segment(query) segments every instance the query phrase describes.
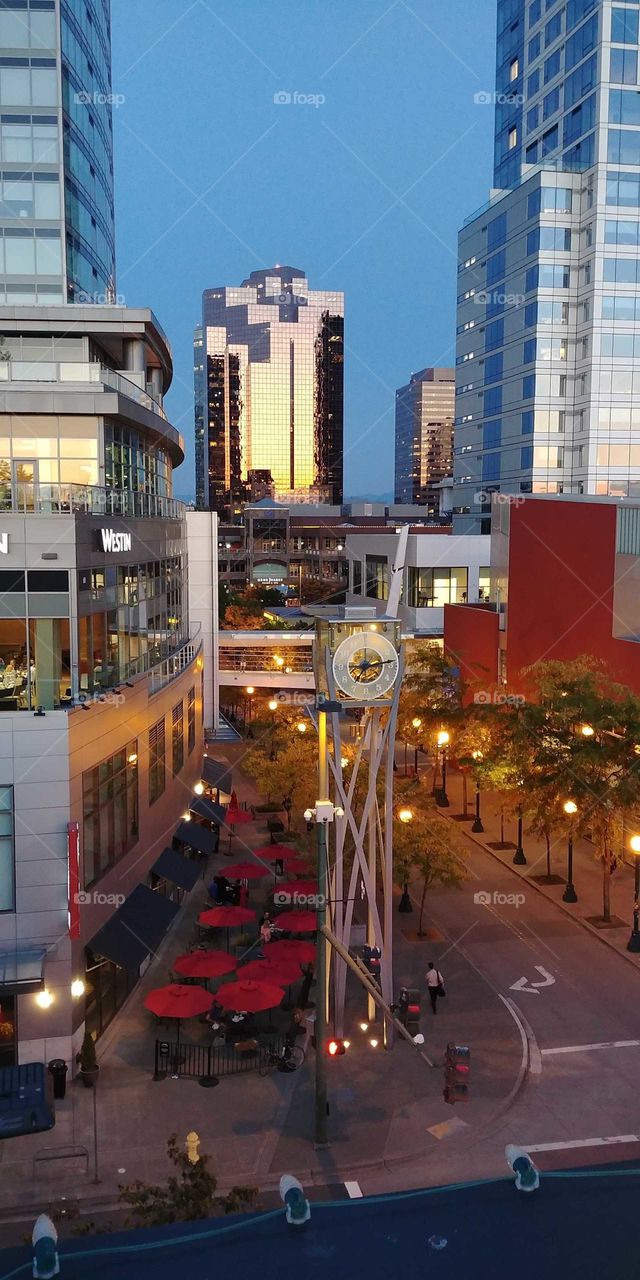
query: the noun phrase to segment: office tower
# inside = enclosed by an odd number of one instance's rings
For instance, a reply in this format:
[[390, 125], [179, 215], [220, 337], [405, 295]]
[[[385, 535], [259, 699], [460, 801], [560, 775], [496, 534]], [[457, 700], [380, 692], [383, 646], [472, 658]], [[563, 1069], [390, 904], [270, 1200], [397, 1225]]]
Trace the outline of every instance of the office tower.
[[115, 305], [109, 93], [109, 5], [101, 0], [3, 0], [0, 10], [1, 291], [3, 308], [0, 345], [0, 720], [4, 745], [0, 753], [0, 1067], [61, 1057], [73, 1073], [85, 1028], [99, 1037], [126, 998], [177, 911], [184, 860], [164, 859], [203, 772], [204, 677], [201, 636], [189, 624], [186, 511], [172, 496], [172, 474], [184, 459], [184, 442], [167, 417], [163, 401], [173, 373], [169, 343], [152, 311]]
[[436, 487], [444, 478], [452, 475], [453, 425], [455, 410], [455, 369], [426, 368], [411, 375], [409, 383], [396, 391], [395, 424], [395, 502], [400, 503], [425, 503], [430, 513], [438, 513], [439, 495]]
[[277, 501], [341, 502], [343, 484], [343, 368], [344, 294], [312, 290], [302, 271], [279, 265], [254, 272], [239, 286], [221, 287], [204, 291], [202, 325], [195, 334], [197, 475], [201, 480], [197, 503], [229, 516], [246, 501], [266, 492]]
[[110, 304], [115, 300], [115, 268], [110, 17], [109, 0], [83, 0], [82, 4], [61, 0], [9, 0], [0, 7], [0, 148], [2, 161], [0, 215], [1, 258], [0, 263], [0, 305], [55, 304], [70, 301]]
[[[640, 240], [640, 95], [638, 85], [639, 9], [605, 0], [528, 0], [499, 0], [495, 112], [495, 188], [488, 203], [468, 220], [459, 238], [456, 439], [454, 467], [454, 509], [458, 530], [487, 529], [492, 490], [509, 494], [574, 492], [636, 497], [640, 495], [640, 319], [638, 248]], [[485, 110], [484, 99], [494, 95], [478, 94], [477, 110]]]

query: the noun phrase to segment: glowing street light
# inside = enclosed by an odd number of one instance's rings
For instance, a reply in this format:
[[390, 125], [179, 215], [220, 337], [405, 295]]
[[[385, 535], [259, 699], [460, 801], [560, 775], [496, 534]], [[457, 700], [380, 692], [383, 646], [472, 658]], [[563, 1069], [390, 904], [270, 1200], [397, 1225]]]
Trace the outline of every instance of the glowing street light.
[[445, 730], [440, 730], [437, 735], [437, 741], [438, 747], [441, 751], [441, 772], [442, 776], [441, 787], [436, 793], [436, 803], [441, 807], [449, 807], [449, 802], [446, 787], [447, 747], [450, 740], [450, 734]]
[[81, 979], [75, 979], [71, 984], [70, 990], [73, 998], [81, 998], [85, 993], [86, 988], [84, 981]]
[[398, 817], [400, 821], [404, 824], [410, 823], [413, 819], [413, 811], [408, 807], [402, 807], [398, 813]]
[[200, 781], [195, 784], [193, 789], [195, 794], [198, 796], [202, 796], [204, 792], [205, 787], [202, 781]]
[[299, 721], [297, 725], [298, 733], [302, 734], [306, 733], [307, 729], [307, 724], [303, 721]]
[[564, 811], [570, 819], [568, 842], [567, 881], [563, 897], [563, 901], [570, 903], [576, 903], [578, 900], [573, 881], [573, 817], [578, 811], [578, 805], [570, 799], [564, 802], [563, 807]]
[[54, 1001], [54, 998], [51, 992], [46, 988], [36, 995], [36, 1004], [43, 1010], [50, 1008]]
[[250, 697], [255, 693], [255, 688], [252, 686], [247, 686], [245, 690], [246, 694]]
[[418, 730], [422, 725], [422, 721], [420, 717], [414, 717], [412, 720], [412, 725], [414, 729]]
[[438, 731], [437, 740], [439, 747], [446, 747], [450, 740], [450, 736], [448, 732], [444, 730]]
[[[470, 831], [477, 833], [484, 833], [484, 827], [481, 819], [480, 804], [480, 780], [476, 776], [475, 818]], [[472, 757], [477, 765], [483, 758], [483, 752], [475, 749], [472, 753]]]
[[634, 856], [635, 867], [634, 884], [634, 895], [633, 922], [632, 931], [627, 946], [627, 950], [631, 952], [640, 952], [640, 932], [639, 928], [640, 896], [640, 835], [635, 835], [630, 838], [629, 844]]
[[268, 702], [268, 708], [271, 712], [275, 712], [278, 708], [278, 701], [275, 699], [270, 699]]
[[588, 724], [581, 725], [580, 731], [583, 737], [588, 738], [594, 736], [595, 731], [592, 726]]

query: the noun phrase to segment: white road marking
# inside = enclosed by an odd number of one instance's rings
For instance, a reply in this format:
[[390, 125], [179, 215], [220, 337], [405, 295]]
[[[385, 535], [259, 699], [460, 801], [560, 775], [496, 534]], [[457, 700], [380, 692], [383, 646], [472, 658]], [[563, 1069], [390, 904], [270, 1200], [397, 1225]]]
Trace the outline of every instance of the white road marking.
[[635, 1047], [640, 1047], [640, 1040], [619, 1040], [621, 1041], [602, 1042], [579, 1045], [571, 1045], [552, 1048], [545, 1048], [540, 1051], [542, 1055], [555, 1055], [571, 1053], [584, 1053], [600, 1049]]
[[358, 1182], [356, 1181], [345, 1181], [344, 1184], [350, 1199], [363, 1198], [363, 1193]]
[[513, 984], [511, 984], [510, 989], [531, 994], [539, 994], [538, 988], [554, 985], [556, 980], [546, 969], [539, 965], [534, 965], [535, 969], [542, 975], [543, 980], [538, 982], [533, 981], [528, 985], [529, 981], [526, 977], [522, 977]]
[[524, 1149], [529, 1153], [538, 1153], [550, 1151], [597, 1147], [620, 1144], [640, 1143], [640, 1134], [629, 1134], [597, 1138], [591, 1138], [568, 1141], [537, 1144], [524, 1144]]

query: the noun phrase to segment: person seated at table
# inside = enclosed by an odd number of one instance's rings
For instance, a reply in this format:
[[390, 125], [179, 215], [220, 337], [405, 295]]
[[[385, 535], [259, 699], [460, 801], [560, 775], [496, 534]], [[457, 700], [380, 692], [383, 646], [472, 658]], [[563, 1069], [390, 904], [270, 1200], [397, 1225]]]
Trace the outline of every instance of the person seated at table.
[[229, 902], [234, 905], [238, 905], [240, 902], [240, 881], [236, 879], [233, 883], [228, 885], [227, 896]]
[[268, 912], [265, 912], [260, 921], [260, 939], [262, 944], [266, 945], [271, 942], [272, 938], [273, 928], [274, 927]]
[[224, 1020], [224, 1012], [222, 1008], [214, 997], [211, 1007], [205, 1015], [205, 1021], [210, 1024], [211, 1024], [214, 1029], [218, 1029], [222, 1024]]
[[17, 677], [17, 673], [14, 661], [15, 660], [11, 659], [5, 669], [3, 677], [3, 684], [5, 688], [11, 688], [15, 687]]
[[213, 882], [209, 885], [208, 891], [213, 901], [219, 904], [223, 904], [226, 900], [229, 883], [224, 875], [220, 874], [214, 876]]

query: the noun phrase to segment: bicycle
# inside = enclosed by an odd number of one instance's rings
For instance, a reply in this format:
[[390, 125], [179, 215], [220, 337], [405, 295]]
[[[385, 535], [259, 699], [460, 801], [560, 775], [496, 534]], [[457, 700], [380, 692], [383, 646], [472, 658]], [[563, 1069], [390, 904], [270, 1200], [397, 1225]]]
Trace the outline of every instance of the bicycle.
[[291, 1073], [300, 1069], [305, 1061], [305, 1053], [300, 1045], [286, 1043], [283, 1049], [279, 1052], [268, 1046], [261, 1057], [258, 1070], [261, 1077], [265, 1077], [275, 1070], [286, 1073]]

